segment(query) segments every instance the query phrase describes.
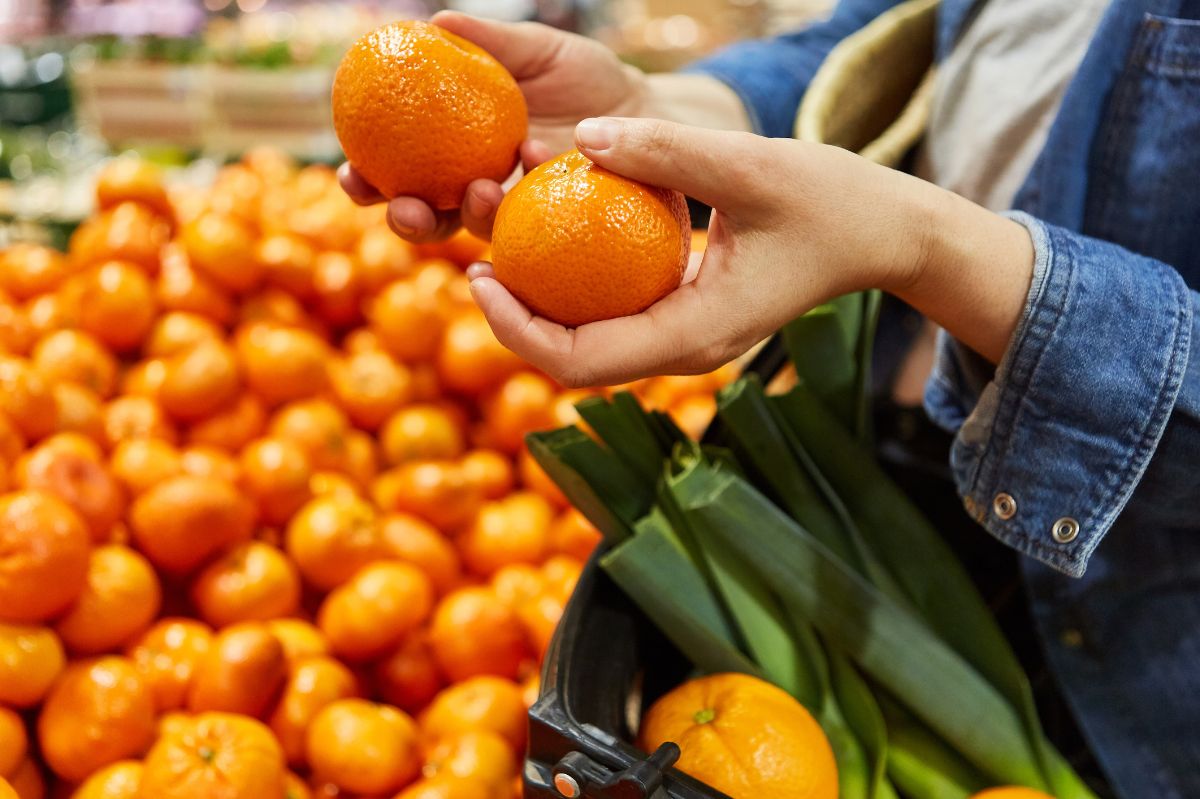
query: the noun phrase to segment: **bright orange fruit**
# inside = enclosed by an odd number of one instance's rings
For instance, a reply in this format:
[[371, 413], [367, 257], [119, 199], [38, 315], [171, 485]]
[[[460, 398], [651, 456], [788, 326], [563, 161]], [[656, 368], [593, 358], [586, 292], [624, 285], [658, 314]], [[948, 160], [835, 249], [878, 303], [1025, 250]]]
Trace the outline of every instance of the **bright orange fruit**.
[[155, 732], [155, 706], [150, 688], [127, 657], [107, 656], [95, 660], [72, 663], [55, 684], [46, 700], [38, 720], [38, 735], [42, 754], [47, 764], [62, 778], [75, 782], [82, 780], [101, 767], [143, 753], [152, 742]]
[[459, 207], [468, 184], [476, 178], [506, 179], [518, 162], [518, 149], [528, 130], [526, 103], [513, 77], [492, 56], [478, 46], [432, 24], [419, 21], [401, 21], [380, 28], [357, 41], [343, 59], [335, 75], [332, 98], [334, 126], [343, 149], [351, 163], [388, 198], [403, 195], [420, 197], [439, 210]]
[[346, 791], [370, 795], [388, 794], [401, 788], [418, 774], [420, 767], [416, 725], [408, 715], [393, 707], [375, 704], [359, 699], [342, 699], [326, 705], [312, 722], [307, 731], [307, 758], [315, 777], [331, 782]]
[[55, 628], [65, 645], [74, 653], [97, 654], [125, 644], [148, 627], [157, 614], [161, 603], [161, 589], [158, 578], [148, 561], [136, 551], [120, 545], [106, 545], [92, 550], [85, 586], [75, 603], [56, 623]]
[[[506, 196], [499, 209], [493, 232], [493, 261], [497, 279], [534, 312], [569, 327], [640, 312], [680, 286], [690, 250], [690, 218], [684, 196], [679, 192], [650, 187], [602, 169], [574, 149], [531, 170]], [[555, 236], [545, 236], [547, 228], [555, 231]]]
[[210, 712], [184, 719], [158, 740], [145, 759], [140, 796], [161, 799], [255, 799], [284, 796], [285, 768], [283, 754], [279, 744], [266, 726], [256, 720], [228, 713]]
[[36, 491], [21, 491], [0, 496], [0, 620], [26, 623], [43, 621], [61, 613], [77, 598], [84, 587], [88, 567], [89, 543], [87, 530], [79, 515], [67, 504], [50, 494]]
[[639, 744], [650, 753], [667, 740], [679, 744], [682, 753], [676, 767], [735, 799], [763, 796], [784, 795], [807, 799], [838, 799], [838, 773], [832, 749], [819, 724], [803, 706], [778, 687], [757, 678], [740, 674], [717, 674], [685, 682], [657, 700], [643, 716]]

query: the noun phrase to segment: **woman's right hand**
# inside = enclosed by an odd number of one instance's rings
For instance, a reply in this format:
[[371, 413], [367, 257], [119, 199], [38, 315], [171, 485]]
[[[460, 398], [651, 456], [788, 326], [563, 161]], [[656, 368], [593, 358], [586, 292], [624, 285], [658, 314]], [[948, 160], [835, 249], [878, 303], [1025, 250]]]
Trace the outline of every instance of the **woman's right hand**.
[[[455, 12], [440, 12], [431, 21], [487, 50], [513, 75], [525, 97], [530, 115], [529, 139], [521, 148], [521, 163], [526, 171], [556, 154], [572, 148], [575, 125], [584, 118], [604, 116], [640, 117], [645, 97], [645, 76], [638, 70], [622, 63], [612, 51], [591, 39], [535, 23], [505, 23], [477, 18]], [[388, 201], [387, 217], [390, 228], [403, 238], [416, 243], [446, 238], [461, 225], [480, 238], [490, 239], [492, 224], [504, 192], [498, 182], [482, 179], [469, 184], [461, 210], [438, 212], [415, 197], [398, 197]], [[338, 170], [341, 186], [354, 201], [364, 206], [386, 200], [347, 163]]]

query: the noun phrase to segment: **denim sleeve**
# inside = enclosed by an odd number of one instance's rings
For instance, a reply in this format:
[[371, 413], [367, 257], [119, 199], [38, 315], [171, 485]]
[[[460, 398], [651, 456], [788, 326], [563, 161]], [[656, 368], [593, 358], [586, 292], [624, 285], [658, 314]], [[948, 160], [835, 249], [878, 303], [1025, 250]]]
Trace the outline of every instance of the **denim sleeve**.
[[1200, 298], [1171, 267], [1109, 243], [1045, 224], [1021, 212], [1009, 214], [1031, 232], [1036, 254], [1034, 277], [1023, 317], [999, 366], [993, 367], [951, 337], [943, 335], [924, 403], [933, 420], [955, 434], [950, 464], [967, 512], [1002, 542], [1069, 575], [1082, 576], [1092, 553], [1120, 514], [1130, 514], [1149, 535], [1155, 529], [1200, 527], [1194, 513], [1195, 492], [1200, 488], [1200, 422], [1200, 358], [1189, 359], [1190, 345], [1200, 320]]
[[729, 85], [741, 98], [756, 132], [765, 136], [785, 138], [791, 136], [801, 100], [818, 67], [835, 45], [890, 8], [899, 4], [902, 0], [841, 0], [828, 18], [798, 31], [765, 40], [748, 41], [731, 46], [689, 66], [684, 71], [708, 74]]

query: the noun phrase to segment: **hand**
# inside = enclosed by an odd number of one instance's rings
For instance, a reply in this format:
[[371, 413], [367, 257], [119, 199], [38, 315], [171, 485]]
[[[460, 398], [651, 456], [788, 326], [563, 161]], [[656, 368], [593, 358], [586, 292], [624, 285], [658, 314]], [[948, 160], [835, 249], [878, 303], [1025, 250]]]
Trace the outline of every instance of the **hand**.
[[620, 383], [654, 374], [706, 372], [728, 362], [796, 316], [841, 294], [876, 287], [897, 293], [989, 359], [999, 360], [1020, 316], [1032, 274], [1032, 246], [1024, 227], [929, 184], [834, 147], [693, 128], [650, 120], [602, 119], [584, 121], [577, 127], [576, 142], [581, 152], [605, 168], [651, 184], [676, 189], [714, 207], [707, 248], [695, 278], [640, 314], [568, 328], [533, 315], [496, 280], [488, 263], [470, 267], [471, 292], [501, 342], [566, 386], [577, 387]]
[[[575, 125], [583, 118], [602, 115], [639, 116], [644, 95], [644, 74], [622, 63], [612, 51], [595, 41], [535, 23], [504, 23], [480, 19], [456, 12], [442, 12], [431, 18], [434, 23], [475, 43], [496, 57], [514, 76], [526, 99], [530, 117], [529, 139], [521, 149], [521, 162], [526, 171], [553, 156], [570, 148]], [[491, 225], [504, 192], [497, 182], [480, 179], [469, 184], [461, 211], [437, 213], [421, 200], [406, 196], [388, 201], [387, 219], [393, 231], [414, 243], [445, 238], [462, 225], [480, 238], [490, 238]], [[355, 202], [365, 205], [384, 201], [383, 197], [347, 163], [339, 169], [340, 184]]]

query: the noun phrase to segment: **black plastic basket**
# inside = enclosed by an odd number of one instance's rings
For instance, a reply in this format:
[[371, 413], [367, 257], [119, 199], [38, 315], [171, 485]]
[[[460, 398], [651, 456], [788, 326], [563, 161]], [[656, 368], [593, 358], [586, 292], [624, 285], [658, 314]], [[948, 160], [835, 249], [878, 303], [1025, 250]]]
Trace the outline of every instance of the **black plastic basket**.
[[[587, 563], [544, 660], [540, 697], [529, 713], [530, 735], [524, 778], [526, 798], [581, 797], [588, 799], [728, 799], [726, 795], [671, 768], [679, 751], [671, 744], [650, 756], [633, 746], [643, 710], [693, 673], [692, 665], [599, 567], [600, 551]], [[1113, 796], [1048, 671], [1032, 622], [1015, 552], [982, 532], [963, 510], [946, 469], [950, 440], [917, 409], [897, 408], [883, 392], [875, 399], [873, 416], [878, 457], [883, 467], [938, 528], [964, 564], [990, 606], [1032, 682], [1043, 726], [1065, 757], [1101, 798]], [[745, 370], [766, 377], [776, 374], [787, 360], [782, 342], [776, 337], [757, 354]], [[886, 300], [880, 335], [896, 345], [911, 312], [896, 301]], [[895, 365], [892, 360], [904, 347], [878, 348], [873, 369], [887, 386]], [[720, 426], [714, 424], [704, 438], [720, 439]]]
[[598, 799], [703, 799], [726, 796], [668, 767], [678, 752], [668, 748], [651, 757], [631, 746], [643, 708], [689, 676], [690, 663], [599, 567], [597, 552], [585, 568], [545, 658], [540, 697], [530, 711], [529, 749], [524, 773], [526, 797], [594, 797]]

